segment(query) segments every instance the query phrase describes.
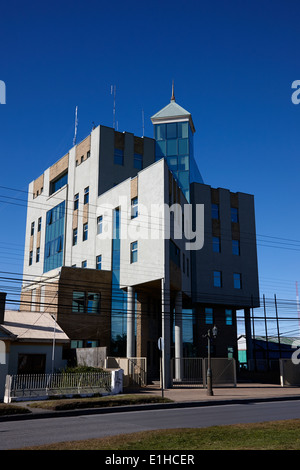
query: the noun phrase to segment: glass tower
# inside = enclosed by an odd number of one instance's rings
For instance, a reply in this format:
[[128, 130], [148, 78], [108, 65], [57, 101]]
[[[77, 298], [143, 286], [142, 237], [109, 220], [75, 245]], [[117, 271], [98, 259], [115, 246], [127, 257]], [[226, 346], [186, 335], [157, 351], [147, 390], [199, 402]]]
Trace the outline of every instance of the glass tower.
[[191, 114], [175, 102], [174, 91], [173, 89], [170, 104], [154, 115], [151, 119], [154, 126], [154, 137], [156, 141], [156, 160], [165, 158], [170, 169], [182, 190], [188, 202], [190, 201], [190, 184], [193, 182], [204, 183], [194, 157], [194, 151], [193, 138], [195, 130], [192, 119]]

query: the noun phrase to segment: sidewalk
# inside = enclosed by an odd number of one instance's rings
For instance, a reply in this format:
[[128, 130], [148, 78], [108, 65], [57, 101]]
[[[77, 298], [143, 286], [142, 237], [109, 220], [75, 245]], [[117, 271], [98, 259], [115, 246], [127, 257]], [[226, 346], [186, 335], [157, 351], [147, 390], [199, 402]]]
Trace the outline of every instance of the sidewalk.
[[[163, 391], [164, 397], [170, 399], [175, 402], [180, 402], [184, 403], [191, 402], [206, 402], [211, 405], [217, 402], [222, 401], [251, 400], [257, 400], [292, 399], [300, 399], [300, 387], [283, 387], [279, 385], [272, 384], [250, 383], [238, 383], [236, 387], [213, 387], [213, 396], [208, 396], [206, 389], [201, 387], [195, 388], [172, 388]], [[140, 391], [140, 394], [147, 394], [162, 396], [162, 392], [159, 385], [150, 385]]]

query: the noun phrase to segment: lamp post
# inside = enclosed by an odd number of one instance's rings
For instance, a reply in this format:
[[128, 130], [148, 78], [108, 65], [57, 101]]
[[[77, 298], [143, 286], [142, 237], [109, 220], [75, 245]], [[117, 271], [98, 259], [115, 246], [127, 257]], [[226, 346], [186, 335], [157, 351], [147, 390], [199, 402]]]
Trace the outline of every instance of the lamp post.
[[207, 395], [211, 396], [213, 395], [212, 384], [212, 379], [211, 360], [211, 341], [212, 337], [216, 339], [217, 333], [217, 328], [215, 325], [213, 328], [208, 330], [207, 334], [205, 336], [208, 340], [208, 358], [207, 377]]

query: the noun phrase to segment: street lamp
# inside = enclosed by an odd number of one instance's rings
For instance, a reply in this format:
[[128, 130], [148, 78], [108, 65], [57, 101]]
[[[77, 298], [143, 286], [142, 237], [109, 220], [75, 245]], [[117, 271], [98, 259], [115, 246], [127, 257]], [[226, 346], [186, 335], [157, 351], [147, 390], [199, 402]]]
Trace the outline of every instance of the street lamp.
[[207, 395], [211, 396], [213, 395], [212, 384], [212, 379], [211, 360], [211, 340], [212, 338], [216, 338], [217, 334], [217, 328], [215, 325], [213, 328], [208, 330], [207, 334], [203, 336], [208, 337], [208, 358], [207, 377]]

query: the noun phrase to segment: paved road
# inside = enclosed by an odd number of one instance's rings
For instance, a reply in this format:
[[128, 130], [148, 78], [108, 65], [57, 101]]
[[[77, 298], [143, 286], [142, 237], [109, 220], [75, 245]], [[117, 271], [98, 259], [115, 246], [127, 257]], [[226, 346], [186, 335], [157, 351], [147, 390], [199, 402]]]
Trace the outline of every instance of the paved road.
[[64, 417], [54, 417], [0, 422], [0, 450], [18, 449], [30, 446], [73, 440], [80, 440], [92, 438], [99, 438], [111, 435], [158, 429], [189, 427], [194, 427], [198, 428], [224, 424], [245, 423], [300, 418], [300, 400], [275, 402], [235, 404], [174, 409], [149, 410], [128, 412], [122, 412]]

